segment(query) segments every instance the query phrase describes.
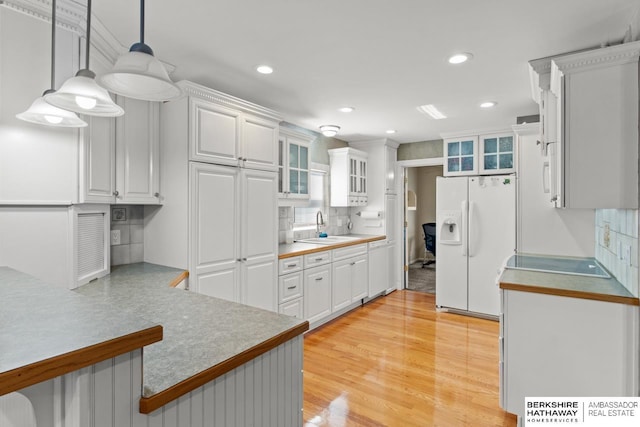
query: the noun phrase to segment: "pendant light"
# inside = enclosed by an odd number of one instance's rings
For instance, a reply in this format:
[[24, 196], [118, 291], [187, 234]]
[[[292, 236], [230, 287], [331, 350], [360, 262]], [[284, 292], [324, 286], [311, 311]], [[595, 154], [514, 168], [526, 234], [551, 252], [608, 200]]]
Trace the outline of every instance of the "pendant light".
[[85, 68], [78, 71], [75, 77], [68, 79], [61, 87], [58, 91], [45, 95], [43, 100], [57, 107], [76, 112], [93, 116], [112, 117], [120, 116], [124, 114], [124, 110], [119, 106], [113, 102], [108, 92], [97, 84], [95, 80], [95, 74], [89, 69], [90, 47], [91, 19], [91, 0], [87, 1], [86, 54]]
[[55, 92], [54, 88], [55, 84], [55, 44], [56, 22], [56, 0], [52, 0], [52, 17], [51, 21], [52, 25], [51, 46], [51, 88], [45, 91], [41, 97], [37, 98], [25, 112], [16, 115], [17, 119], [32, 123], [58, 127], [84, 127], [88, 124], [82, 120], [73, 112], [58, 108], [45, 102], [43, 98], [47, 94]]
[[129, 52], [120, 56], [111, 72], [100, 76], [99, 80], [100, 84], [115, 93], [132, 98], [149, 101], [168, 101], [179, 97], [182, 93], [181, 89], [171, 81], [165, 68], [158, 59], [154, 57], [153, 51], [144, 41], [145, 1], [140, 0], [140, 41], [132, 45]]

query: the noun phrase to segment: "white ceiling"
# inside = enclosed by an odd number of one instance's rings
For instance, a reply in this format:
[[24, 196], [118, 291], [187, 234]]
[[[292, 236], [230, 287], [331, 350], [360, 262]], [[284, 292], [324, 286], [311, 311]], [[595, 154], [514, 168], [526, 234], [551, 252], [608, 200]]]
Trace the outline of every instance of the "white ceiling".
[[[438, 139], [440, 133], [511, 126], [517, 117], [537, 113], [537, 105], [531, 100], [527, 64], [529, 60], [620, 41], [629, 25], [637, 26], [640, 0], [180, 0], [153, 0], [146, 2], [146, 43], [150, 45], [158, 58], [177, 67], [171, 76], [175, 80], [187, 79], [279, 111], [287, 121], [312, 130], [323, 124], [338, 124], [342, 129], [337, 137], [348, 142], [386, 137], [386, 129], [398, 130], [391, 138], [401, 143]], [[139, 3], [134, 0], [94, 0], [94, 15], [127, 47], [139, 39]], [[449, 117], [444, 120], [434, 120], [418, 112], [416, 106], [432, 103]], [[447, 63], [447, 56], [460, 51], [473, 53], [474, 60], [455, 67]], [[268, 64], [276, 70], [272, 75], [259, 75], [254, 69], [260, 64]], [[498, 106], [490, 110], [481, 110], [477, 105], [484, 100], [498, 101]], [[341, 106], [354, 106], [356, 111], [347, 114], [336, 111]]]

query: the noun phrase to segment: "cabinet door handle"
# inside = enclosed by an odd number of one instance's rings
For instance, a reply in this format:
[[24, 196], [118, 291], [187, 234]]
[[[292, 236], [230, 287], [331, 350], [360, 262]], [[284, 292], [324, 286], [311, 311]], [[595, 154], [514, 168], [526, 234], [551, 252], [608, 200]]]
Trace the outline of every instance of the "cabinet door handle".
[[349, 265], [353, 265], [352, 266], [356, 264], [356, 262], [353, 262]]
[[287, 287], [288, 290], [292, 290], [297, 288], [297, 285], [293, 286]]
[[315, 258], [315, 261], [321, 261], [325, 258]]
[[112, 193], [114, 195], [112, 196], [119, 197], [119, 192], [120, 191], [116, 190]]
[[323, 280], [323, 277], [319, 277], [314, 280], [319, 281]]
[[160, 196], [159, 192], [155, 192], [153, 196], [157, 198], [161, 197]]
[[289, 264], [288, 263], [287, 268], [293, 268], [297, 267], [297, 264]]

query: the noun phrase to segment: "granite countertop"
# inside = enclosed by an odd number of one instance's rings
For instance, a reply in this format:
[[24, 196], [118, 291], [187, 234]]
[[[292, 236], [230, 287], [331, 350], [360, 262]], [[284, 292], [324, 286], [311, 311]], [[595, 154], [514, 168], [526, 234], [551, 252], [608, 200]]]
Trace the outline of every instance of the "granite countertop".
[[0, 395], [8, 393], [82, 368], [153, 343], [162, 339], [162, 327], [155, 322], [126, 312], [99, 300], [86, 298], [68, 290], [48, 284], [38, 279], [7, 267], [0, 267], [0, 299], [2, 306], [0, 313]]
[[[174, 288], [168, 286], [183, 270], [145, 263], [113, 267], [110, 275], [76, 289], [75, 292], [92, 300], [108, 304], [126, 312], [134, 314], [148, 321], [162, 325], [165, 334], [162, 341], [145, 347], [143, 358], [143, 399], [140, 409], [145, 413], [163, 405], [176, 398], [176, 390], [183, 394], [194, 389], [309, 329], [308, 322], [260, 309]], [[239, 364], [232, 363], [237, 356]], [[254, 356], [247, 359], [248, 352]]]
[[279, 259], [283, 259], [307, 254], [320, 252], [333, 249], [372, 242], [386, 239], [386, 235], [350, 234], [347, 236], [358, 238], [353, 240], [344, 242], [337, 242], [334, 244], [318, 244], [294, 241], [294, 243], [288, 244], [279, 244]]
[[500, 288], [504, 289], [563, 296], [635, 305], [640, 305], [640, 300], [632, 295], [627, 289], [614, 278], [603, 278], [525, 270], [507, 269], [502, 272], [499, 281]]

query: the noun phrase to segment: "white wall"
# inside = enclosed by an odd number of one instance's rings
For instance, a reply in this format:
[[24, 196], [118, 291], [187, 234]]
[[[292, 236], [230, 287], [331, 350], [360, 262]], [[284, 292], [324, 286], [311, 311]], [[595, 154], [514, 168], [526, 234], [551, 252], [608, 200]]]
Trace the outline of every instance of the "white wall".
[[595, 209], [555, 209], [550, 202], [550, 195], [542, 191], [542, 172], [543, 159], [536, 143], [539, 136], [538, 123], [513, 127], [518, 135], [518, 236], [517, 248], [519, 252], [530, 253], [591, 257], [595, 256], [595, 241], [594, 237], [595, 215]]
[[5, 265], [36, 277], [46, 282], [66, 288], [69, 288], [71, 262], [70, 258], [72, 244], [69, 232], [69, 215], [67, 207], [0, 207], [0, 265]]
[[[77, 198], [78, 130], [60, 129], [31, 124], [18, 120], [15, 115], [26, 110], [36, 98], [40, 97], [45, 90], [50, 88], [50, 51], [51, 29], [50, 23], [0, 6], [0, 203], [43, 203], [68, 204]], [[71, 49], [74, 37], [70, 32], [58, 28], [56, 38], [57, 81], [73, 76], [73, 53]]]

